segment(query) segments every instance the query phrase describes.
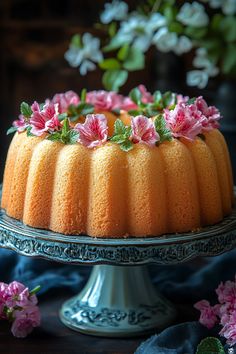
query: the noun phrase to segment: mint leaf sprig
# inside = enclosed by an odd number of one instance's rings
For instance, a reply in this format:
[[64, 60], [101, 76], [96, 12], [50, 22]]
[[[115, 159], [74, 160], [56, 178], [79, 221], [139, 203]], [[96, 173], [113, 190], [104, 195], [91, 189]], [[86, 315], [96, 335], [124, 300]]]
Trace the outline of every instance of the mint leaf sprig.
[[148, 117], [152, 117], [159, 114], [161, 112], [166, 108], [170, 109], [170, 110], [174, 109], [176, 104], [177, 104], [177, 96], [176, 94], [169, 91], [168, 91], [163, 94], [159, 91], [155, 91], [153, 95], [153, 102], [148, 103], [144, 103], [142, 100], [142, 94], [138, 87], [135, 88], [130, 91], [129, 96], [133, 102], [137, 105], [137, 109], [128, 111], [129, 114], [135, 116], [140, 115], [144, 115]]
[[219, 339], [218, 339], [214, 337], [207, 337], [201, 341], [197, 348], [196, 354], [225, 354], [224, 348]]
[[133, 148], [133, 144], [131, 140], [130, 141], [131, 131], [131, 127], [129, 126], [125, 126], [123, 122], [119, 119], [118, 118], [115, 122], [114, 127], [114, 133], [112, 137], [111, 136], [110, 141], [114, 142], [120, 145], [120, 147], [122, 150], [127, 152]]
[[64, 118], [62, 125], [62, 129], [59, 131], [54, 132], [50, 134], [47, 138], [48, 140], [53, 141], [58, 141], [64, 144], [73, 144], [77, 143], [79, 137], [79, 133], [75, 130], [70, 127], [69, 119], [67, 117], [65, 120]]
[[161, 143], [165, 141], [170, 141], [172, 140], [172, 136], [171, 131], [167, 128], [165, 120], [162, 114], [160, 114], [156, 116], [154, 120], [154, 125], [156, 130], [160, 137], [160, 141], [157, 142], [157, 144]]

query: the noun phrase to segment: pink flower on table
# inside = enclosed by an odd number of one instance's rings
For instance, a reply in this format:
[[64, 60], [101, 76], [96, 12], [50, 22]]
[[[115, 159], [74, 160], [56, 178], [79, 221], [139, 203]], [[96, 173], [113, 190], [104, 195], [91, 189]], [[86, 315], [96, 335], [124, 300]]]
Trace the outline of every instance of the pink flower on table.
[[15, 281], [14, 281], [8, 285], [5, 289], [3, 297], [5, 301], [5, 305], [10, 308], [14, 308], [15, 306], [19, 307], [23, 307], [31, 305], [35, 305], [37, 303], [37, 299], [36, 295], [30, 296], [29, 289], [19, 282]]
[[236, 310], [234, 310], [229, 317], [227, 322], [226, 322], [224, 326], [221, 330], [219, 334], [227, 339], [227, 345], [228, 343], [231, 347], [232, 346], [236, 344]]
[[131, 130], [132, 128], [131, 137], [133, 143], [142, 143], [146, 144], [150, 146], [154, 146], [156, 142], [160, 140], [159, 134], [156, 132], [154, 124], [151, 118], [148, 118], [144, 116], [140, 115], [135, 117], [131, 117]]
[[42, 135], [49, 130], [52, 132], [57, 130], [61, 128], [61, 124], [58, 118], [59, 113], [58, 108], [58, 104], [54, 104], [51, 102], [47, 101], [44, 105], [42, 109], [40, 107], [38, 103], [34, 102], [31, 108], [33, 112], [30, 119], [30, 124], [32, 127], [31, 132], [33, 135], [40, 136]]
[[206, 117], [206, 121], [203, 124], [203, 128], [206, 132], [215, 128], [219, 128], [219, 121], [221, 118], [221, 116], [219, 110], [214, 106], [208, 106], [206, 102], [202, 97], [203, 96], [199, 96], [198, 99], [197, 97], [194, 104], [196, 105], [197, 109], [201, 111], [204, 116]]
[[200, 318], [199, 321], [201, 324], [205, 326], [209, 329], [213, 327], [218, 321], [218, 320], [216, 315], [217, 311], [214, 307], [210, 306], [209, 302], [205, 300], [203, 300], [198, 302], [193, 306], [201, 312]]
[[79, 96], [73, 91], [71, 90], [64, 93], [59, 93], [54, 95], [54, 96], [52, 99], [52, 103], [54, 104], [58, 104], [58, 110], [60, 114], [66, 112], [68, 108], [71, 104], [76, 105], [78, 105], [80, 101]]
[[94, 105], [94, 106], [96, 110], [105, 111], [111, 111], [115, 109], [120, 109], [122, 104], [123, 98], [123, 97], [115, 92], [109, 92], [102, 90], [98, 90], [100, 91], [92, 91], [87, 93], [86, 98], [86, 102], [91, 104]]
[[164, 116], [167, 126], [171, 131], [174, 137], [183, 137], [189, 140], [194, 140], [195, 137], [202, 132], [203, 125], [206, 121], [206, 117], [202, 113], [202, 112], [198, 110], [196, 105], [192, 104], [188, 105], [183, 102], [177, 104], [174, 110], [164, 109]]
[[83, 145], [89, 148], [91, 148], [99, 146], [103, 144], [107, 139], [108, 135], [108, 131], [107, 120], [104, 114], [88, 114], [84, 123], [78, 123], [75, 127], [75, 131], [76, 129], [79, 133], [79, 139], [78, 141]]
[[227, 303], [236, 304], [236, 283], [231, 281], [227, 281], [224, 283], [221, 282], [216, 290], [216, 295], [217, 293], [219, 303], [224, 304], [222, 303]]
[[16, 120], [13, 122], [13, 126], [16, 127], [18, 132], [22, 132], [26, 130], [25, 129], [28, 127], [28, 123], [25, 120], [24, 116], [21, 114], [20, 113], [18, 120]]
[[5, 305], [5, 300], [4, 296], [7, 288], [8, 286], [8, 285], [2, 282], [0, 282], [0, 319], [4, 319], [5, 318], [5, 314], [3, 312]]
[[28, 334], [32, 332], [33, 328], [39, 326], [41, 321], [40, 314], [39, 310], [37, 306], [31, 306], [27, 307], [22, 310], [18, 310], [14, 311], [14, 321], [12, 325], [11, 330], [14, 336], [19, 338], [23, 338], [27, 336]]

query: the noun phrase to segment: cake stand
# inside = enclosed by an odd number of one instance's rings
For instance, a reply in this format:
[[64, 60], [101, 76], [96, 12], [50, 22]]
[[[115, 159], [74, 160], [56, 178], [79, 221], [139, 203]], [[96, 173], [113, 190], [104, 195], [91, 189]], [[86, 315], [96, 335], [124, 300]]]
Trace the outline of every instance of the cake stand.
[[81, 292], [76, 296], [64, 303], [60, 311], [60, 318], [65, 325], [75, 330], [91, 335], [115, 337], [124, 337], [140, 335], [165, 328], [174, 320], [176, 313], [174, 306], [155, 290], [147, 271], [147, 264], [154, 263], [160, 265], [175, 265], [192, 259], [198, 256], [214, 256], [233, 249], [236, 245], [236, 206], [232, 214], [216, 225], [204, 228], [198, 232], [175, 235], [171, 234], [153, 238], [101, 239], [92, 238], [88, 236], [67, 236], [52, 232], [28, 227], [19, 222], [7, 216], [3, 210], [0, 211], [0, 247], [11, 249], [22, 255], [33, 257], [39, 257], [68, 264], [89, 265], [94, 265], [89, 280]]

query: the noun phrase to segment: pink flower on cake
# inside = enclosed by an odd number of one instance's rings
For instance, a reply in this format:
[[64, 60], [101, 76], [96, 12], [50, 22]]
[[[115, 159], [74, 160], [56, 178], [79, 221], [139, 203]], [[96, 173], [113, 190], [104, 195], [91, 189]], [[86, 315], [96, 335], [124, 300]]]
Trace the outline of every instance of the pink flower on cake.
[[206, 131], [208, 131], [215, 128], [219, 128], [219, 122], [218, 122], [221, 117], [219, 110], [214, 106], [208, 106], [206, 102], [202, 97], [203, 96], [198, 96], [200, 97], [196, 98], [195, 103], [194, 103], [197, 107], [207, 119], [206, 120], [203, 124], [203, 129]]
[[31, 107], [31, 108], [33, 112], [30, 119], [30, 125], [32, 126], [31, 131], [32, 134], [37, 136], [41, 136], [42, 135], [49, 130], [52, 132], [61, 128], [61, 124], [58, 118], [59, 113], [58, 108], [58, 104], [54, 104], [51, 102], [46, 102], [46, 103], [41, 110], [40, 105], [36, 102], [35, 101]]
[[181, 102], [186, 103], [187, 103], [189, 99], [189, 96], [183, 96], [182, 94], [178, 94], [176, 95], [177, 101], [177, 103], [183, 103]]
[[154, 146], [156, 142], [160, 140], [159, 134], [156, 132], [154, 124], [152, 120], [152, 119], [146, 117], [141, 115], [135, 117], [131, 117], [131, 130], [132, 128], [131, 137], [133, 143], [142, 143], [146, 144], [150, 146]]
[[183, 137], [189, 140], [193, 140], [197, 135], [201, 133], [203, 125], [206, 121], [206, 117], [202, 113], [202, 112], [198, 110], [196, 105], [192, 104], [193, 105], [188, 105], [183, 102], [177, 104], [174, 110], [170, 110], [166, 109], [164, 111], [164, 116], [167, 126], [171, 131], [174, 137]]
[[88, 114], [84, 123], [85, 124], [78, 123], [75, 127], [75, 131], [76, 129], [79, 133], [79, 142], [85, 146], [89, 148], [93, 148], [102, 145], [107, 139], [108, 135], [108, 131], [107, 120], [104, 114]]
[[213, 327], [218, 321], [216, 314], [216, 310], [215, 308], [210, 306], [209, 302], [205, 300], [203, 300], [198, 302], [193, 306], [201, 312], [199, 322], [205, 326], [209, 329]]
[[11, 330], [14, 336], [19, 338], [23, 338], [27, 336], [28, 334], [32, 332], [33, 328], [39, 326], [41, 321], [40, 314], [39, 310], [37, 306], [29, 306], [31, 307], [27, 307], [22, 310], [18, 310], [14, 311], [14, 321], [12, 325]]
[[20, 113], [18, 120], [15, 120], [13, 123], [13, 127], [14, 125], [15, 129], [16, 127], [18, 132], [22, 132], [26, 130], [25, 129], [28, 127], [28, 123], [25, 120], [24, 116], [21, 114]]
[[87, 93], [86, 98], [86, 102], [91, 104], [94, 105], [95, 109], [101, 111], [111, 111], [115, 109], [119, 109], [121, 107], [122, 103], [122, 96], [118, 94], [115, 92], [109, 92], [102, 90], [98, 90], [100, 91], [92, 91]]
[[[143, 103], [152, 103], [153, 101], [153, 97], [151, 93], [147, 91], [146, 87], [143, 85], [139, 85], [138, 88], [142, 95], [142, 99], [141, 99]], [[131, 110], [136, 110], [138, 107], [131, 99], [130, 97], [124, 97], [123, 100], [121, 107], [121, 109], [128, 111]]]
[[71, 104], [76, 105], [78, 105], [80, 101], [79, 96], [73, 91], [71, 90], [64, 93], [61, 93], [55, 94], [52, 100], [53, 105], [54, 104], [58, 104], [58, 110], [60, 114], [66, 112], [68, 108]]

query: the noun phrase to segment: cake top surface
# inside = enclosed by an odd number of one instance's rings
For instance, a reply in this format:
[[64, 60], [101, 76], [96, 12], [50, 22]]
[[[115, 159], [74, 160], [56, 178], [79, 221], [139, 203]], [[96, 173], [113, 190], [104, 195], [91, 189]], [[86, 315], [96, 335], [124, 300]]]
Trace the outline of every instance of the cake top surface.
[[[87, 92], [83, 89], [80, 96], [72, 90], [64, 93], [55, 94], [52, 99], [47, 99], [41, 104], [35, 101], [32, 105], [22, 102], [21, 107], [21, 113], [18, 119], [14, 121], [12, 127], [8, 130], [8, 134], [18, 131], [20, 133], [26, 131], [28, 136], [41, 136], [52, 141], [59, 141], [65, 144], [73, 144], [78, 143], [90, 148], [95, 148], [110, 141], [119, 145], [122, 150], [127, 151], [131, 150], [134, 144], [142, 143], [151, 146], [156, 146], [163, 142], [182, 137], [192, 141], [198, 136], [202, 136], [205, 132], [219, 127], [220, 111], [214, 106], [208, 106], [202, 96], [191, 98], [170, 92], [162, 94], [159, 90], [151, 94], [142, 84], [130, 91], [129, 96], [124, 96], [115, 92], [109, 92], [101, 90]], [[111, 130], [108, 120], [112, 118], [113, 125]]]

